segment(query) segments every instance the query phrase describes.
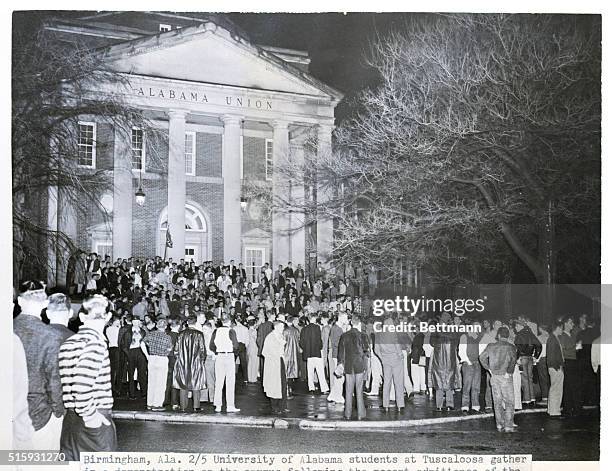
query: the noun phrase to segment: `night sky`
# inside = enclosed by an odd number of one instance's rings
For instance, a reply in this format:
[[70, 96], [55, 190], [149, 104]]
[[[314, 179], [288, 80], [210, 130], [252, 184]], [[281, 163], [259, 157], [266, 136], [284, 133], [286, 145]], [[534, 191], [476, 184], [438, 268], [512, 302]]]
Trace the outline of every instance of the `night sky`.
[[[411, 13], [352, 13], [296, 14], [231, 13], [227, 16], [246, 32], [256, 44], [308, 51], [311, 59], [310, 70], [311, 74], [345, 94], [345, 99], [336, 109], [337, 122], [350, 114], [352, 100], [363, 88], [376, 83], [377, 77], [376, 72], [365, 65], [364, 58], [368, 51], [370, 42], [376, 35], [384, 35], [395, 29], [405, 29], [407, 21], [419, 14]], [[95, 13], [83, 11], [36, 11], [32, 12], [16, 12], [13, 17], [13, 31], [34, 31], [40, 22], [53, 17], [73, 18]]]

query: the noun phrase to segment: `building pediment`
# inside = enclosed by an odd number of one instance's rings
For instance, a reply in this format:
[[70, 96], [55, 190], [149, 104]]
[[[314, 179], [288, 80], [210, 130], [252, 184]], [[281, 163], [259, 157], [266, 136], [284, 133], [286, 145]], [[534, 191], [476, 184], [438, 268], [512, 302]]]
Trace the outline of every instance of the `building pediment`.
[[271, 234], [259, 228], [254, 228], [241, 235], [245, 239], [269, 239], [271, 236]]
[[321, 82], [295, 66], [284, 61], [272, 52], [252, 44], [242, 37], [210, 21], [196, 26], [172, 30], [158, 35], [135, 39], [111, 46], [104, 50], [104, 54], [111, 60], [112, 67], [121, 72], [137, 75], [211, 84], [219, 84], [264, 91], [289, 93], [316, 97], [333, 103], [341, 100], [341, 93]]

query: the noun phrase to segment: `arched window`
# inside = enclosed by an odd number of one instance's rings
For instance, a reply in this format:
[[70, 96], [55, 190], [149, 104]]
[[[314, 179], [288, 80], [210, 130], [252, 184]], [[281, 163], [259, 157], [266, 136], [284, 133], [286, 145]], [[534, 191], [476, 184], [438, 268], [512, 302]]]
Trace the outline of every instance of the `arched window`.
[[[190, 231], [205, 232], [207, 231], [207, 227], [205, 218], [202, 214], [198, 209], [191, 205], [187, 204], [185, 207], [185, 229]], [[167, 209], [165, 209], [163, 215], [162, 213], [160, 228], [162, 230], [167, 230], [168, 218]]]

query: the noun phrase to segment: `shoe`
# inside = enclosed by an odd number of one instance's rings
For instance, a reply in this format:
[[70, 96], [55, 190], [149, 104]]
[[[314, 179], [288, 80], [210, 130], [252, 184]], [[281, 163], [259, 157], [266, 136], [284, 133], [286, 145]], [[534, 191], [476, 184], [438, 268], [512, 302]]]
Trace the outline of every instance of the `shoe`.
[[179, 410], [181, 408], [177, 405], [172, 405], [172, 410], [175, 411]]
[[371, 391], [369, 392], [365, 392], [366, 396], [378, 396], [379, 394], [379, 392], [377, 391]]
[[413, 392], [412, 392], [408, 395], [407, 400], [410, 401], [414, 399], [414, 397], [415, 393]]
[[195, 408], [194, 406], [193, 411], [197, 413], [197, 412], [201, 412], [202, 409], [200, 408]]
[[220, 413], [222, 412], [222, 408], [221, 406], [217, 406], [216, 408], [215, 406], [215, 412]]
[[498, 426], [496, 427], [498, 432], [502, 432], [503, 431], [503, 427], [502, 426]]
[[404, 408], [400, 407], [398, 407], [398, 415], [399, 415], [403, 414], [404, 410]]
[[512, 426], [514, 428], [518, 428], [518, 425], [515, 423], [513, 423]]
[[470, 413], [468, 410], [463, 410], [461, 411], [462, 415], [466, 416], [471, 414]]
[[233, 413], [240, 412], [240, 409], [235, 407], [229, 407], [225, 410], [229, 413]]
[[384, 411], [386, 415], [387, 414], [389, 413], [389, 407], [384, 407]]
[[153, 407], [152, 406], [148, 406], [147, 404], [146, 408], [148, 411], [149, 409], [149, 411], [153, 409]]
[[549, 415], [548, 417], [551, 419], [561, 420], [565, 419], [565, 417], [561, 415]]
[[165, 408], [163, 407], [154, 407], [150, 410], [157, 412], [161, 412], [165, 411]]
[[514, 433], [517, 431], [513, 428], [504, 428], [503, 431], [505, 433]]
[[438, 412], [442, 412], [444, 409], [441, 407], [437, 407], [439, 408], [436, 408], [437, 413]]
[[451, 407], [446, 407], [446, 411], [449, 412], [453, 411], [455, 410]]

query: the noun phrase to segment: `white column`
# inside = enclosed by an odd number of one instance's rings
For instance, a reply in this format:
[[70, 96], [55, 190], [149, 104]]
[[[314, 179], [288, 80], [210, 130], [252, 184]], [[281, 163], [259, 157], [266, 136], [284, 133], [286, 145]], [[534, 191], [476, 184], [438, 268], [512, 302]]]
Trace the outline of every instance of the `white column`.
[[[76, 210], [73, 203], [69, 199], [65, 191], [60, 188], [58, 194], [58, 219], [57, 223], [58, 229], [76, 245], [77, 241], [77, 217]], [[57, 260], [56, 271], [57, 269], [56, 282], [58, 286], [66, 286], [67, 279], [66, 278], [69, 259], [72, 254], [71, 247], [60, 241], [60, 251]]]
[[288, 122], [279, 120], [272, 123], [273, 129], [273, 203], [277, 209], [273, 210], [272, 225], [272, 238], [273, 236], [272, 259], [273, 269], [276, 270], [279, 264], [286, 265], [289, 258], [290, 237], [289, 230], [289, 219], [288, 214], [282, 206], [283, 201], [287, 201], [289, 188], [287, 176], [282, 174], [279, 170], [288, 161], [289, 145], [289, 141]]
[[241, 208], [240, 204], [241, 190], [240, 167], [240, 146], [242, 131], [241, 127], [242, 117], [235, 115], [225, 115], [221, 118], [224, 124], [222, 169], [224, 193], [224, 214], [223, 218], [224, 236], [224, 245], [223, 260], [229, 263], [233, 258], [238, 264], [242, 259], [241, 230]]
[[[327, 267], [329, 267], [333, 245], [333, 220], [329, 218], [322, 211], [317, 214], [317, 253], [318, 261], [323, 263]], [[334, 127], [327, 125], [319, 125], [317, 131], [317, 150], [318, 158], [327, 159], [331, 154], [332, 131]], [[317, 186], [317, 206], [324, 204], [330, 197], [331, 189]]]
[[114, 150], [113, 185], [113, 259], [122, 258], [126, 259], [130, 257], [132, 253], [132, 200], [134, 197], [134, 191], [132, 180], [132, 162], [131, 139], [131, 130], [126, 130], [115, 127]]
[[48, 263], [47, 278], [47, 283], [49, 287], [53, 287], [56, 285], [57, 263], [57, 239], [56, 232], [58, 229], [58, 190], [57, 186], [48, 186], [48, 212], [47, 216], [48, 220], [47, 224], [47, 228], [49, 232], [47, 236]]
[[289, 257], [295, 270], [299, 263], [305, 269], [305, 248], [306, 244], [305, 217], [305, 212], [299, 208], [304, 208], [305, 198], [305, 192], [303, 175], [304, 153], [303, 140], [291, 141], [291, 150], [292, 162], [298, 170], [295, 178], [292, 183], [291, 194], [292, 205], [294, 209], [290, 217], [291, 244]]
[[168, 112], [169, 120], [169, 138], [168, 175], [168, 225], [173, 245], [167, 251], [167, 256], [177, 262], [185, 257], [185, 215], [186, 193], [185, 158], [185, 130], [186, 112], [182, 110], [173, 110]]

